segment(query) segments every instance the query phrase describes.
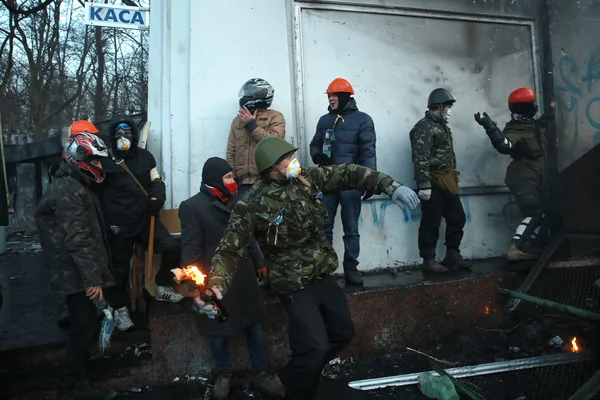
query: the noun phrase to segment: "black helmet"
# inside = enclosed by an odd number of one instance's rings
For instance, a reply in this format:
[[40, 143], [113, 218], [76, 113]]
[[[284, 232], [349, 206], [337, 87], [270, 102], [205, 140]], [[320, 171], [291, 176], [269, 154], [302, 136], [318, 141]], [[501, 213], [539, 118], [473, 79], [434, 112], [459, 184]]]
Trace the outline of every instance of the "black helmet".
[[434, 105], [440, 104], [444, 104], [448, 103], [452, 104], [456, 101], [450, 93], [445, 89], [441, 88], [437, 88], [430, 93], [427, 106], [430, 107]]
[[238, 95], [240, 98], [239, 104], [248, 108], [257, 109], [265, 109], [271, 106], [274, 95], [274, 89], [266, 80], [258, 78], [253, 78], [244, 83]]

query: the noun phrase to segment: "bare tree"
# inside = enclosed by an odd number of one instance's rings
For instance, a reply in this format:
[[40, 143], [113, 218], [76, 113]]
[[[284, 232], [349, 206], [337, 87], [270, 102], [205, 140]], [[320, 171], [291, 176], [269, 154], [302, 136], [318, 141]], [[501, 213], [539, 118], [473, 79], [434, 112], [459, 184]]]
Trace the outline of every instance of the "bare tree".
[[43, 10], [51, 4], [55, 0], [46, 0], [33, 7], [26, 8], [24, 3], [18, 6], [16, 0], [1, 0], [2, 4], [9, 10], [11, 14], [19, 15], [25, 17], [30, 16], [38, 12]]

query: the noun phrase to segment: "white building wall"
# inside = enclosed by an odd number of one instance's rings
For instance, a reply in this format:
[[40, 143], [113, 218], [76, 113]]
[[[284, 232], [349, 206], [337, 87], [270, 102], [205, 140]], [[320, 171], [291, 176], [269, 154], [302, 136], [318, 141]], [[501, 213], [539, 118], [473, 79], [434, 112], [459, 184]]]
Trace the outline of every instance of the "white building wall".
[[[433, 73], [420, 65], [423, 75], [420, 81], [411, 76], [410, 65], [385, 65], [385, 52], [394, 49], [394, 40], [389, 41], [390, 26], [416, 22], [417, 26], [427, 23], [399, 15], [382, 17], [386, 27], [378, 26], [379, 21], [367, 12], [372, 25], [359, 27], [366, 36], [362, 43], [359, 32], [351, 29], [356, 54], [366, 50], [377, 59], [354, 57], [324, 51], [342, 40], [340, 24], [351, 21], [355, 24], [362, 20], [354, 9], [334, 10], [329, 14], [311, 10], [309, 25], [302, 26], [303, 11], [287, 0], [255, 0], [251, 2], [224, 1], [212, 2], [185, 0], [152, 0], [151, 11], [149, 94], [149, 118], [152, 124], [149, 148], [157, 157], [167, 186], [167, 208], [177, 208], [181, 202], [197, 192], [201, 181], [201, 170], [206, 159], [213, 156], [224, 157], [230, 125], [238, 110], [238, 92], [243, 82], [252, 77], [266, 78], [276, 88], [273, 108], [283, 112], [287, 122], [286, 139], [301, 147], [301, 161], [307, 162], [307, 144], [312, 137], [319, 113], [326, 111], [326, 99], [322, 93], [329, 81], [339, 75], [346, 77], [357, 86], [358, 105], [374, 117], [378, 135], [379, 169], [414, 187], [409, 156], [408, 130], [423, 114], [427, 93], [437, 86], [452, 85], [452, 74], [441, 84], [426, 78]], [[459, 166], [465, 171], [468, 186], [500, 185], [506, 160], [500, 159], [491, 148], [482, 129], [472, 121], [472, 112], [484, 107], [503, 123], [507, 118], [504, 91], [520, 82], [498, 80], [512, 64], [514, 58], [524, 57], [526, 66], [522, 85], [534, 85], [532, 49], [512, 56], [510, 44], [500, 49], [497, 57], [504, 67], [486, 70], [474, 80], [456, 63], [450, 70], [461, 79], [456, 87], [463, 99], [473, 96], [455, 116], [453, 124], [460, 127], [457, 137], [470, 145], [457, 149]], [[384, 198], [364, 202], [361, 219], [361, 270], [418, 263], [417, 234], [421, 211], [406, 212]], [[507, 194], [462, 195], [467, 217], [463, 254], [468, 257], [482, 258], [503, 255], [518, 218], [518, 211]], [[334, 244], [341, 260], [343, 255], [342, 227], [338, 216], [335, 229]], [[400, 107], [390, 92], [402, 97], [403, 80], [410, 79], [410, 91]], [[495, 56], [492, 47], [486, 44], [482, 57], [485, 66]], [[466, 50], [460, 59], [467, 68], [478, 58]], [[328, 36], [320, 18], [332, 18], [332, 37]], [[460, 42], [461, 29], [452, 30], [447, 33]], [[368, 69], [373, 62], [381, 72], [374, 75]], [[443, 226], [438, 254], [443, 257]], [[382, 36], [388, 41], [387, 46], [376, 42]], [[361, 71], [350, 77], [353, 64]], [[438, 52], [449, 49], [442, 43], [438, 43]], [[370, 86], [386, 93], [379, 97]], [[487, 96], [480, 89], [497, 90]], [[497, 37], [499, 27], [489, 30]], [[312, 38], [310, 43], [304, 41], [302, 35]], [[344, 43], [341, 52], [347, 51], [348, 44]], [[372, 79], [381, 79], [376, 84], [370, 85]], [[316, 40], [325, 41], [320, 48]], [[416, 37], [411, 40], [428, 40]]]

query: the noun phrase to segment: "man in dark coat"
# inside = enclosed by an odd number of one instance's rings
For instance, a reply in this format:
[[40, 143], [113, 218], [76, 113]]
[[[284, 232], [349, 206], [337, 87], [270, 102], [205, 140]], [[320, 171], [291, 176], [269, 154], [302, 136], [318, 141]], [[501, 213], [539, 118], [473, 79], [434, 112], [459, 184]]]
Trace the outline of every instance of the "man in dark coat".
[[96, 343], [100, 327], [95, 304], [90, 300], [103, 299], [103, 290], [115, 284], [110, 265], [107, 239], [98, 202], [94, 195], [89, 189], [92, 184], [102, 182], [105, 176], [101, 162], [109, 157], [105, 144], [95, 134], [83, 133], [72, 136], [67, 140], [63, 152], [63, 162], [59, 167], [55, 179], [44, 194], [36, 210], [35, 217], [45, 260], [53, 289], [60, 296], [65, 296], [69, 317], [69, 344], [63, 363], [64, 372], [58, 399], [113, 399], [116, 395], [115, 391], [96, 388], [88, 383], [86, 369], [91, 347]]
[[162, 254], [162, 264], [156, 276], [157, 291], [156, 300], [176, 303], [182, 300], [183, 296], [173, 290], [173, 276], [170, 270], [179, 266], [180, 260], [180, 246], [160, 221], [158, 215], [166, 199], [166, 190], [158, 172], [155, 159], [149, 151], [138, 147], [139, 131], [133, 120], [125, 115], [117, 115], [112, 120], [105, 137], [115, 159], [109, 159], [105, 164], [106, 180], [98, 190], [108, 231], [112, 254], [112, 261], [118, 284], [107, 296], [115, 308], [115, 325], [120, 331], [130, 330], [134, 326], [128, 313], [130, 262], [133, 252], [133, 247], [137, 243], [147, 250], [150, 231], [150, 216], [156, 216], [154, 235], [154, 252]]
[[[213, 393], [214, 399], [224, 399], [228, 397], [230, 389], [231, 373], [227, 345], [229, 337], [239, 332], [245, 333], [253, 371], [255, 375], [253, 382], [258, 388], [275, 395], [284, 395], [284, 388], [277, 377], [271, 378], [266, 374], [267, 364], [260, 321], [261, 315], [261, 297], [255, 274], [264, 276], [266, 272], [263, 259], [256, 242], [250, 247], [234, 279], [230, 290], [223, 301], [232, 316], [226, 321], [220, 322], [213, 319], [208, 321], [205, 332], [209, 337], [217, 378]], [[207, 160], [203, 168], [200, 192], [194, 196], [180, 204], [179, 213], [181, 224], [183, 266], [195, 265], [204, 270], [203, 274], [208, 274], [210, 263], [229, 220], [232, 208], [237, 202], [237, 185], [233, 177], [233, 168], [223, 159], [214, 157]]]
[[[326, 93], [329, 100], [329, 112], [321, 117], [317, 125], [316, 132], [310, 144], [310, 151], [313, 162], [319, 166], [347, 164], [355, 164], [376, 170], [376, 136], [373, 121], [369, 115], [358, 110], [355, 99], [351, 97], [354, 93], [352, 86], [346, 79], [337, 78], [330, 83]], [[341, 216], [344, 233], [343, 241], [345, 250], [344, 254], [343, 265], [346, 282], [356, 286], [362, 286], [363, 282], [357, 269], [360, 246], [360, 237], [358, 227], [358, 222], [361, 210], [361, 197], [365, 192], [358, 190], [347, 190], [329, 194], [324, 197], [325, 204], [328, 212], [329, 222], [325, 229], [324, 233], [331, 245], [333, 238], [333, 227], [338, 207], [341, 203]], [[368, 199], [373, 194], [365, 194], [363, 200]]]

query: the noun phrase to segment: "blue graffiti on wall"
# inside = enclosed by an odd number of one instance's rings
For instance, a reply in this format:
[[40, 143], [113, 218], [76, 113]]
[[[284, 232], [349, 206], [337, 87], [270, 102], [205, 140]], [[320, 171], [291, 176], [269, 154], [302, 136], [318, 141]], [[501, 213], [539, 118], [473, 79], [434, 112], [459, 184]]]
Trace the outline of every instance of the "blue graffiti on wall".
[[[600, 59], [597, 55], [591, 54], [587, 61], [585, 71], [581, 70], [577, 62], [571, 57], [566, 55], [561, 58], [559, 64], [559, 73], [562, 84], [554, 88], [558, 94], [557, 99], [558, 106], [561, 111], [571, 114], [573, 123], [572, 131], [571, 145], [563, 147], [563, 154], [568, 156], [572, 154], [577, 144], [580, 133], [580, 126], [581, 111], [585, 111], [585, 118], [588, 124], [597, 131], [593, 134], [593, 142], [594, 146], [600, 143], [600, 118], [597, 113], [593, 113], [594, 107], [600, 107], [600, 96], [593, 96], [592, 92], [594, 85], [600, 78]], [[580, 110], [582, 103], [584, 108]], [[586, 98], [592, 96], [589, 100]]]
[[[384, 223], [386, 214], [386, 209], [391, 205], [396, 205], [393, 201], [388, 200], [380, 202], [369, 201], [374, 226], [378, 228], [382, 227]], [[402, 211], [404, 223], [415, 222], [420, 221], [422, 214], [420, 208], [413, 210], [409, 210], [404, 207], [400, 207]], [[461, 198], [465, 212], [467, 224], [472, 221], [471, 214], [470, 203], [467, 197]], [[359, 223], [363, 223], [363, 217], [361, 213]]]

